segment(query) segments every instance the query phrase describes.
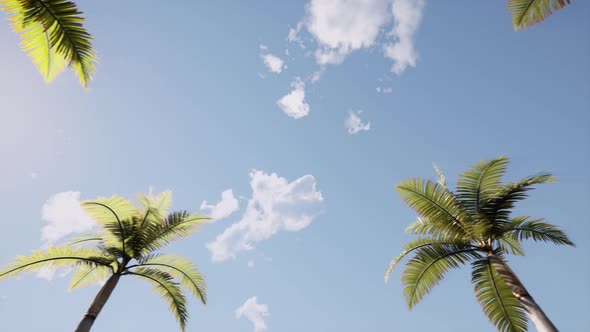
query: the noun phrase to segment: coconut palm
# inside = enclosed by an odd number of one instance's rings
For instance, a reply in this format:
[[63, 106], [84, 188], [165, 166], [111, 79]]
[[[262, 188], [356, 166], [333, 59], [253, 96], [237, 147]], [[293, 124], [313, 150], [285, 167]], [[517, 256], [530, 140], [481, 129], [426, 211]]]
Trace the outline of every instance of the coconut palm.
[[470, 263], [472, 268], [472, 281], [477, 298], [489, 319], [500, 331], [507, 332], [527, 331], [527, 314], [538, 331], [558, 331], [516, 275], [507, 264], [506, 254], [524, 255], [520, 242], [529, 239], [561, 245], [574, 245], [562, 230], [542, 219], [534, 219], [528, 216], [511, 216], [511, 210], [516, 202], [525, 198], [534, 185], [556, 181], [550, 173], [541, 173], [524, 178], [517, 182], [502, 184], [501, 179], [505, 173], [509, 162], [508, 158], [502, 157], [497, 159], [481, 161], [460, 176], [453, 193], [447, 186], [443, 174], [435, 167], [439, 175], [437, 181], [416, 178], [403, 181], [396, 187], [405, 202], [419, 214], [418, 219], [407, 228], [407, 232], [421, 236], [406, 245], [403, 252], [392, 261], [385, 275], [386, 280], [395, 266], [407, 255], [411, 256], [402, 275], [403, 294], [410, 309], [420, 301], [444, 276], [449, 269]]
[[552, 14], [552, 11], [556, 11], [565, 7], [566, 5], [571, 3], [571, 0], [508, 0], [508, 11], [512, 13], [513, 26], [515, 30], [523, 29], [543, 21], [548, 16]]
[[47, 82], [51, 81], [67, 67], [71, 66], [78, 77], [81, 84], [86, 88], [92, 79], [95, 71], [95, 66], [97, 62], [96, 53], [92, 45], [93, 38], [82, 25], [84, 19], [74, 2], [63, 0], [0, 0], [0, 7], [10, 15], [10, 20], [14, 30], [22, 37], [21, 46], [29, 55], [41, 74]]
[[14, 262], [0, 270], [0, 279], [13, 277], [22, 272], [32, 272], [47, 268], [72, 267], [76, 270], [71, 280], [70, 289], [74, 289], [107, 279], [101, 288], [75, 331], [80, 332], [89, 330], [122, 276], [133, 276], [151, 283], [155, 291], [161, 294], [184, 331], [189, 315], [186, 305], [187, 301], [183, 291], [187, 291], [199, 299], [205, 304], [206, 294], [204, 278], [195, 265], [188, 258], [167, 254], [161, 254], [156, 252], [173, 241], [190, 235], [209, 218], [183, 211], [167, 213], [171, 205], [171, 193], [167, 191], [157, 195], [138, 195], [140, 204], [136, 206], [128, 200], [117, 196], [82, 202], [83, 209], [95, 220], [99, 227], [97, 232], [76, 238], [66, 245], [60, 246], [51, 246], [42, 251], [35, 251], [27, 256], [18, 256]]

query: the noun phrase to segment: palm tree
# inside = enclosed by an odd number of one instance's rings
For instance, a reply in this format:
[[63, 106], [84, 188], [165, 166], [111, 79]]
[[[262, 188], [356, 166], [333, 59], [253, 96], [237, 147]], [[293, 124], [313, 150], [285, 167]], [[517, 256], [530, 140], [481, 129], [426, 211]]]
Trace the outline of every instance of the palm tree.
[[[22, 272], [33, 272], [45, 268], [73, 267], [77, 270], [73, 275], [70, 285], [71, 290], [107, 279], [77, 327], [76, 332], [88, 332], [122, 276], [133, 276], [145, 280], [154, 286], [154, 291], [161, 293], [184, 331], [189, 316], [186, 305], [187, 300], [182, 291], [187, 291], [199, 299], [205, 304], [206, 300], [205, 282], [203, 276], [189, 259], [174, 255], [156, 253], [172, 241], [191, 235], [209, 218], [183, 211], [167, 213], [171, 205], [171, 192], [167, 191], [155, 196], [138, 195], [140, 203], [137, 207], [127, 200], [117, 196], [82, 202], [82, 207], [96, 222], [100, 228], [98, 232], [82, 236], [64, 246], [52, 246], [42, 251], [35, 251], [27, 256], [18, 256], [14, 262], [0, 270], [0, 279], [13, 277]], [[94, 243], [93, 247], [85, 246]]]
[[562, 245], [574, 245], [563, 231], [541, 219], [534, 219], [528, 216], [511, 217], [511, 210], [516, 202], [525, 198], [534, 185], [556, 181], [550, 173], [541, 173], [524, 178], [517, 182], [502, 184], [501, 179], [506, 171], [509, 161], [505, 156], [496, 159], [481, 161], [460, 176], [454, 192], [450, 191], [441, 172], [436, 167], [439, 182], [417, 178], [403, 181], [396, 187], [405, 202], [419, 214], [418, 219], [407, 228], [407, 232], [421, 236], [406, 245], [403, 252], [392, 261], [385, 275], [385, 281], [399, 261], [407, 255], [412, 254], [402, 275], [403, 293], [410, 309], [420, 301], [443, 277], [448, 270], [469, 263], [472, 267], [472, 280], [477, 299], [491, 322], [502, 332], [516, 332], [527, 331], [527, 314], [538, 331], [558, 331], [516, 275], [507, 264], [506, 254], [525, 255], [519, 242], [528, 239]]
[[71, 66], [78, 77], [81, 84], [87, 88], [95, 72], [95, 66], [97, 62], [96, 53], [92, 45], [93, 38], [82, 25], [83, 19], [75, 3], [64, 0], [0, 0], [0, 7], [10, 15], [10, 20], [14, 30], [22, 37], [21, 46], [29, 55], [41, 74], [47, 82], [51, 81], [67, 67]]
[[551, 15], [553, 10], [556, 11], [565, 7], [566, 5], [572, 2], [569, 0], [508, 0], [508, 11], [512, 13], [513, 26], [515, 30], [524, 29], [535, 24], [543, 21], [547, 16]]

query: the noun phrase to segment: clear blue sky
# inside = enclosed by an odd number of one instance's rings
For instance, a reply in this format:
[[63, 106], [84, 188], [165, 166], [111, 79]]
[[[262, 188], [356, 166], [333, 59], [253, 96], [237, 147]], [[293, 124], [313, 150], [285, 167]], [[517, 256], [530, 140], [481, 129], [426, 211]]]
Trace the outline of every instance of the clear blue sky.
[[[321, 24], [322, 15], [331, 14], [324, 7], [305, 6], [309, 1], [276, 1], [152, 2], [130, 1], [79, 1], [101, 61], [89, 91], [82, 90], [70, 71], [46, 85], [28, 58], [18, 47], [18, 37], [11, 29], [3, 12], [0, 27], [0, 204], [0, 266], [41, 245], [42, 205], [55, 194], [69, 191], [80, 192], [83, 200], [116, 193], [130, 198], [152, 186], [157, 190], [173, 189], [175, 209], [199, 210], [203, 200], [215, 205], [228, 188], [239, 201], [239, 210], [165, 250], [193, 258], [207, 278], [210, 300], [206, 308], [191, 300], [188, 331], [254, 331], [251, 321], [235, 317], [235, 310], [251, 297], [268, 306], [267, 331], [295, 332], [410, 331], [494, 331], [475, 300], [468, 269], [453, 271], [411, 313], [403, 301], [399, 269], [385, 285], [382, 276], [389, 262], [411, 237], [402, 232], [415, 215], [396, 194], [394, 185], [407, 177], [434, 177], [431, 163], [436, 162], [450, 181], [478, 160], [507, 154], [512, 159], [508, 181], [541, 171], [552, 171], [561, 181], [539, 187], [515, 212], [544, 218], [562, 227], [578, 246], [574, 248], [528, 242], [526, 258], [510, 258], [510, 264], [561, 331], [589, 331], [590, 293], [590, 225], [585, 209], [590, 201], [590, 4], [581, 0], [529, 30], [514, 32], [503, 1], [427, 1], [420, 24], [413, 25], [400, 9], [403, 25], [396, 36], [415, 49], [417, 61], [398, 74], [391, 71], [393, 60], [384, 56], [384, 45], [394, 44], [392, 14], [385, 0], [385, 14], [379, 14], [379, 0], [374, 10], [338, 8], [368, 21], [344, 24], [346, 34]], [[205, 246], [231, 226], [247, 219], [248, 202], [255, 203], [250, 182], [252, 169], [304, 184], [287, 188], [317, 194], [309, 224], [294, 231], [279, 230], [254, 244], [255, 250], [235, 250], [235, 257], [213, 263], [211, 251]], [[48, 281], [31, 276], [0, 282], [0, 320], [5, 331], [72, 331], [99, 288], [95, 286], [67, 293], [68, 277]], [[94, 331], [174, 331], [178, 327], [167, 307], [147, 284], [128, 278], [121, 282], [95, 324]], [[371, 127], [351, 135], [344, 126], [351, 112]], [[288, 116], [276, 102], [292, 91], [288, 104], [299, 103], [299, 118]], [[272, 72], [262, 58], [269, 53], [285, 61]], [[330, 53], [333, 57], [322, 72], [315, 55]], [[305, 48], [288, 39], [289, 28], [297, 29], [298, 22], [304, 22], [296, 35]], [[301, 217], [296, 204], [284, 210]], [[376, 36], [358, 26], [376, 27]], [[319, 80], [312, 82], [311, 76], [320, 70]]]

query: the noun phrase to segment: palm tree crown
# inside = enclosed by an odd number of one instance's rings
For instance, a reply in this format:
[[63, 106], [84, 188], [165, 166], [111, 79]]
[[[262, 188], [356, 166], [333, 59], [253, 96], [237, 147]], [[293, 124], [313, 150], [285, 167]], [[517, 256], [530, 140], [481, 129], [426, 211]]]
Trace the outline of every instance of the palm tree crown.
[[556, 181], [549, 173], [541, 173], [524, 178], [517, 182], [502, 184], [501, 179], [506, 171], [509, 161], [505, 156], [496, 159], [481, 161], [460, 176], [454, 192], [449, 189], [441, 172], [435, 167], [439, 176], [437, 181], [416, 178], [403, 181], [396, 187], [405, 202], [418, 213], [419, 218], [407, 228], [407, 232], [421, 236], [406, 245], [403, 252], [392, 261], [385, 275], [386, 282], [391, 272], [401, 259], [412, 253], [402, 277], [403, 294], [411, 310], [443, 277], [448, 270], [471, 262], [472, 278], [477, 299], [491, 322], [501, 331], [527, 331], [526, 313], [537, 324], [533, 314], [539, 309], [529, 294], [505, 261], [505, 254], [525, 255], [519, 242], [529, 239], [563, 245], [574, 245], [563, 232], [555, 226], [540, 219], [523, 216], [512, 217], [510, 213], [516, 202], [525, 198], [534, 185]]
[[508, 0], [508, 11], [512, 13], [513, 28], [516, 30], [524, 29], [538, 23], [543, 22], [546, 17], [552, 14], [552, 12], [564, 8], [566, 5], [571, 3], [571, 0]]
[[[0, 270], [0, 279], [13, 277], [22, 272], [34, 272], [43, 268], [74, 267], [75, 271], [71, 280], [70, 290], [108, 279], [78, 327], [77, 331], [87, 331], [102, 308], [120, 277], [130, 275], [147, 281], [153, 285], [156, 292], [161, 293], [184, 331], [189, 316], [183, 289], [206, 303], [206, 292], [204, 278], [195, 265], [187, 258], [174, 255], [156, 253], [170, 242], [190, 235], [210, 218], [184, 211], [167, 213], [171, 205], [171, 192], [167, 191], [153, 196], [138, 195], [140, 205], [135, 207], [129, 200], [117, 196], [82, 202], [82, 207], [96, 222], [100, 228], [98, 232], [73, 239], [69, 244], [61, 246], [52, 246], [42, 251], [35, 251], [27, 256], [18, 256], [14, 262]], [[86, 246], [94, 243], [93, 247]]]

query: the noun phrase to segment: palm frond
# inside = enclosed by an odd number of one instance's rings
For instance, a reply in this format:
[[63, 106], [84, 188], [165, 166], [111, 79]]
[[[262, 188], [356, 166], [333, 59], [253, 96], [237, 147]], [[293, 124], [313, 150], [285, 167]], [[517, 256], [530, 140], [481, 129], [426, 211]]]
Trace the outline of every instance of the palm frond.
[[142, 245], [143, 248], [142, 255], [146, 255], [154, 251], [162, 248], [169, 244], [170, 242], [187, 237], [197, 231], [199, 227], [211, 219], [211, 218], [196, 214], [190, 213], [186, 211], [176, 211], [169, 214], [166, 218], [164, 224], [153, 225], [153, 227], [146, 228]]
[[15, 31], [21, 35], [23, 49], [27, 52], [46, 80], [50, 81], [68, 65], [73, 68], [83, 86], [87, 87], [94, 74], [97, 61], [95, 51], [92, 46], [92, 37], [82, 25], [83, 19], [75, 3], [64, 0], [2, 0], [1, 4], [3, 9], [11, 15], [10, 20]]
[[86, 264], [92, 266], [100, 265], [109, 267], [112, 262], [110, 259], [102, 257], [99, 250], [87, 248], [74, 248], [62, 246], [59, 247], [51, 246], [43, 251], [33, 251], [29, 256], [17, 256], [14, 262], [6, 266], [0, 270], [0, 279], [13, 277], [22, 272], [32, 272], [37, 271], [43, 268], [48, 268], [69, 267], [78, 264]]
[[140, 260], [138, 267], [150, 267], [167, 273], [174, 278], [179, 280], [181, 287], [191, 292], [196, 297], [200, 299], [204, 305], [206, 302], [206, 288], [204, 278], [194, 263], [188, 258], [167, 254], [149, 256], [146, 260]]
[[447, 188], [446, 181], [446, 179], [444, 175], [440, 169], [437, 164], [433, 163], [433, 167], [435, 171], [437, 174], [437, 181], [442, 187]]
[[515, 30], [523, 29], [538, 23], [543, 22], [546, 17], [552, 14], [552, 12], [564, 8], [566, 4], [570, 4], [571, 0], [508, 0], [508, 11], [512, 13], [512, 17], [513, 25]]
[[456, 187], [456, 196], [466, 210], [474, 216], [478, 214], [481, 205], [484, 200], [497, 191], [501, 184], [501, 180], [506, 171], [509, 161], [507, 157], [502, 157], [494, 159], [481, 161], [459, 176]]
[[524, 250], [518, 240], [512, 237], [502, 236], [497, 239], [497, 244], [502, 253], [507, 253], [519, 256], [524, 256], [525, 254]]
[[481, 257], [476, 248], [470, 246], [454, 245], [432, 245], [423, 247], [417, 250], [413, 258], [409, 260], [403, 273], [402, 278], [402, 282], [404, 286], [403, 294], [410, 309], [422, 299], [436, 285], [437, 285], [447, 271], [452, 268], [457, 268], [461, 265], [474, 259], [478, 259]]
[[69, 290], [71, 291], [79, 288], [96, 284], [107, 279], [111, 275], [113, 274], [113, 269], [105, 266], [99, 265], [92, 266], [88, 265], [84, 265], [80, 264], [74, 273], [70, 282]]
[[[390, 275], [393, 270], [398, 263], [406, 256], [410, 253], [416, 250], [420, 249], [424, 247], [444, 245], [454, 245], [458, 244], [458, 241], [441, 241], [437, 239], [431, 238], [417, 238], [404, 246], [404, 251], [390, 262], [389, 266], [385, 273], [385, 282], [387, 282]], [[470, 246], [466, 242], [465, 246]]]
[[456, 201], [453, 195], [450, 191], [434, 181], [416, 178], [403, 181], [395, 187], [401, 195], [403, 200], [421, 216], [425, 220], [436, 225], [438, 231], [443, 236], [447, 238], [465, 238], [470, 235], [470, 231], [468, 227], [467, 218], [463, 213], [460, 206]]
[[566, 245], [575, 246], [565, 233], [556, 226], [549, 223], [543, 222], [543, 219], [532, 219], [527, 216], [519, 216], [512, 219], [509, 223], [505, 224], [502, 233], [505, 238], [511, 238], [518, 241], [529, 239], [531, 239], [535, 241], [548, 242], [559, 245]]
[[163, 223], [165, 218], [169, 211], [172, 205], [172, 193], [169, 189], [156, 195], [148, 195], [138, 194], [137, 196], [142, 206], [142, 215], [144, 215], [144, 220], [148, 220], [153, 218], [152, 222]]
[[178, 283], [174, 282], [173, 277], [169, 274], [158, 269], [144, 268], [139, 268], [132, 272], [129, 273], [145, 279], [149, 282], [154, 285], [154, 291], [161, 294], [165, 300], [169, 303], [169, 308], [179, 323], [182, 331], [185, 331], [186, 325], [189, 315], [186, 305], [186, 299], [181, 290]]
[[502, 279], [498, 273], [493, 267], [488, 257], [473, 262], [472, 279], [474, 286], [477, 300], [481, 305], [484, 312], [487, 316], [492, 324], [496, 326], [500, 332], [523, 332], [527, 331], [527, 319], [522, 306], [518, 300], [513, 294], [511, 289]]

